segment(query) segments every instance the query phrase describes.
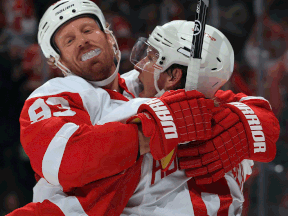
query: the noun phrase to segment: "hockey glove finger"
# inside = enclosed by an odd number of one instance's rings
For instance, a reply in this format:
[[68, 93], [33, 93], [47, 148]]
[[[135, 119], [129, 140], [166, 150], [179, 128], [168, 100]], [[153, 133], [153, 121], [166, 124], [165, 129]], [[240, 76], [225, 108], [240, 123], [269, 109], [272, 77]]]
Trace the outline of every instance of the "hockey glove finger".
[[[203, 133], [198, 135], [198, 141], [201, 136], [204, 138], [202, 139], [206, 139], [207, 137], [211, 137], [212, 133], [211, 132], [211, 126], [212, 114], [212, 110], [214, 107], [214, 102], [213, 100], [203, 99], [205, 98], [201, 98], [197, 101], [201, 111], [201, 115], [203, 119]], [[201, 130], [196, 130], [199, 131]]]
[[[178, 120], [182, 126], [183, 134], [187, 133], [188, 137], [183, 137], [184, 140], [208, 140], [211, 136], [211, 126], [212, 110], [214, 107], [214, 101], [210, 99], [205, 99], [205, 96], [201, 93], [195, 90], [190, 91], [178, 90], [166, 94], [166, 97], [162, 98], [168, 103], [166, 104], [171, 104], [170, 107], [177, 117]], [[186, 124], [186, 128], [184, 127]]]
[[[239, 119], [238, 115], [234, 113], [229, 109], [221, 107], [221, 111], [220, 112], [216, 113], [215, 112], [213, 113], [212, 122], [212, 137], [215, 137], [234, 125], [238, 122], [239, 122]], [[217, 110], [219, 111], [219, 109]]]
[[[240, 131], [241, 125], [236, 124], [239, 130], [232, 128], [224, 132], [211, 140], [205, 142], [194, 147], [189, 143], [190, 147], [185, 149], [187, 150], [185, 153], [184, 147], [179, 148], [177, 153], [179, 161], [179, 169], [185, 169], [199, 167], [206, 167], [206, 165], [220, 160], [222, 164], [223, 169], [227, 172], [231, 170], [235, 166], [236, 166], [245, 158], [245, 154], [242, 146], [242, 142], [240, 142], [239, 134], [244, 133]], [[212, 170], [211, 165], [209, 165], [209, 169]]]
[[180, 170], [185, 169], [187, 169], [201, 167], [212, 162], [216, 161], [220, 159], [220, 157], [217, 151], [212, 151], [214, 152], [209, 153], [196, 157], [182, 157], [178, 159], [179, 164], [179, 168]]
[[221, 168], [221, 161], [217, 161], [210, 165], [210, 166], [193, 169], [186, 169], [185, 172], [186, 176], [189, 177], [194, 177], [195, 180], [197, 184], [209, 184], [218, 180], [223, 177], [224, 177], [225, 173], [224, 169]]

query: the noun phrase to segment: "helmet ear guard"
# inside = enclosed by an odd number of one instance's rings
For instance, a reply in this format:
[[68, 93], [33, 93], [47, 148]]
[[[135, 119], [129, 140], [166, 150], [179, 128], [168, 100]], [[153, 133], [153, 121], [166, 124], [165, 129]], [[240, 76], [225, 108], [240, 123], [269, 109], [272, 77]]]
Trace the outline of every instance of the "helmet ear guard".
[[[197, 86], [197, 90], [204, 94], [207, 98], [212, 98], [217, 90], [223, 86], [229, 79], [233, 71], [234, 65], [234, 52], [230, 43], [223, 33], [211, 26], [206, 25], [202, 51], [202, 57], [198, 82]], [[159, 74], [154, 74], [154, 84], [158, 93], [157, 96], [162, 92], [157, 85], [157, 81], [161, 72], [166, 71], [171, 65], [176, 64], [188, 66], [189, 61], [194, 61], [190, 57], [190, 49], [192, 42], [194, 23], [193, 21], [185, 21], [179, 20], [175, 21], [172, 21], [162, 26], [157, 26], [149, 36], [148, 43], [159, 52], [159, 59], [155, 64], [163, 69], [154, 72]], [[163, 57], [165, 57], [165, 61], [161, 61]]]

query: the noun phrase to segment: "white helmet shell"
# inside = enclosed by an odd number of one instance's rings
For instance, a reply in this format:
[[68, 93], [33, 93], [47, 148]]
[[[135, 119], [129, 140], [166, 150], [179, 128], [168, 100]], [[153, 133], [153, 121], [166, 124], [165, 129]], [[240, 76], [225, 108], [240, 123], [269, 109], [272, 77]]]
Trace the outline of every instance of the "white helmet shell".
[[39, 24], [38, 35], [38, 42], [46, 58], [54, 57], [55, 59], [59, 59], [59, 55], [56, 50], [52, 46], [51, 41], [52, 35], [56, 32], [58, 28], [68, 21], [78, 16], [86, 14], [95, 15], [98, 19], [100, 23], [102, 30], [105, 29], [105, 24], [106, 22], [102, 12], [98, 6], [93, 2], [89, 0], [61, 0], [49, 7], [41, 19]]
[[[234, 52], [230, 43], [223, 33], [217, 29], [209, 25], [206, 25], [205, 30], [202, 52], [202, 57], [197, 87], [197, 90], [204, 94], [207, 98], [212, 98], [217, 90], [223, 86], [230, 78], [234, 68]], [[158, 74], [155, 74], [155, 79], [158, 79], [160, 73], [164, 71], [174, 64], [178, 64], [188, 66], [189, 61], [194, 59], [190, 59], [190, 52], [193, 36], [194, 22], [178, 20], [176, 21], [172, 21], [162, 26], [157, 26], [148, 38], [148, 43], [158, 50], [160, 56], [155, 64], [164, 69], [158, 70]], [[159, 89], [155, 81], [155, 86], [158, 92]]]

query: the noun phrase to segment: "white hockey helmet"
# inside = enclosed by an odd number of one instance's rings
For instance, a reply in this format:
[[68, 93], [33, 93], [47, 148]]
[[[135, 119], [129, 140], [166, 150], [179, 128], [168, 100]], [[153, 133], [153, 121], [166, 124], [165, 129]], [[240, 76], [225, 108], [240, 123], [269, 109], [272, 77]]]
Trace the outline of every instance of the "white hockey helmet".
[[[162, 26], [157, 26], [146, 41], [141, 38], [137, 41], [133, 48], [130, 59], [131, 62], [142, 70], [146, 69], [138, 63], [147, 55], [148, 50], [155, 52], [157, 52], [156, 57], [153, 61], [154, 73], [154, 84], [159, 96], [163, 94], [164, 90], [160, 90], [157, 84], [161, 71], [162, 72], [166, 71], [171, 65], [176, 64], [187, 66], [190, 60], [193, 61], [190, 57], [190, 51], [192, 42], [194, 27], [194, 22], [178, 20], [176, 21], [172, 21]], [[218, 29], [206, 24], [202, 52], [202, 57], [197, 86], [197, 90], [204, 94], [207, 98], [212, 98], [217, 90], [223, 86], [230, 78], [234, 68], [234, 51], [228, 39]]]
[[59, 61], [60, 57], [60, 52], [55, 44], [53, 40], [54, 35], [61, 26], [72, 19], [76, 18], [80, 16], [86, 15], [90, 16], [96, 20], [100, 28], [103, 32], [108, 33], [112, 36], [115, 41], [116, 50], [114, 51], [116, 56], [118, 57], [118, 63], [117, 68], [113, 74], [108, 78], [106, 80], [95, 82], [94, 83], [99, 86], [103, 86], [108, 84], [112, 82], [116, 76], [118, 72], [120, 59], [120, 51], [117, 42], [115, 38], [110, 30], [106, 28], [106, 22], [103, 14], [100, 8], [93, 2], [89, 0], [60, 0], [54, 4], [49, 7], [44, 14], [40, 21], [38, 31], [38, 42], [41, 48], [43, 53], [46, 58], [54, 57], [55, 59], [54, 64], [60, 69], [61, 69], [65, 76], [72, 72]]

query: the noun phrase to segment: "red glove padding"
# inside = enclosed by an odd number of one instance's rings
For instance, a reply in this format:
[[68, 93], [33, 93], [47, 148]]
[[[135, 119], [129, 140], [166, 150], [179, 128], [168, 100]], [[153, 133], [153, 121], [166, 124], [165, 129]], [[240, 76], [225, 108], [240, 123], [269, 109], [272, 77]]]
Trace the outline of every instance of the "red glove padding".
[[205, 95], [195, 90], [186, 92], [182, 89], [180, 90], [167, 92], [159, 98], [152, 99], [139, 107], [137, 115], [130, 118], [127, 122], [135, 122], [136, 119], [140, 119], [142, 123], [142, 128], [144, 136], [151, 137], [149, 145], [150, 145], [150, 152], [155, 160], [160, 160], [176, 148], [179, 143], [183, 143], [195, 140], [206, 140], [211, 138], [211, 123], [212, 115], [211, 110], [214, 106], [213, 100], [209, 99], [205, 99]]
[[[179, 159], [179, 168], [184, 169], [187, 176], [195, 178], [197, 184], [208, 184], [216, 181], [223, 177], [225, 173], [231, 170], [236, 166], [244, 159], [249, 159], [257, 161], [268, 162], [272, 160], [275, 156], [274, 151], [274, 145], [270, 145], [267, 152], [266, 149], [265, 137], [259, 120], [257, 115], [252, 115], [253, 110], [245, 104], [239, 103], [230, 103], [218, 108], [213, 109], [213, 119], [215, 124], [212, 128], [212, 136], [214, 138], [204, 143], [191, 143], [187, 145], [179, 145], [177, 155]], [[249, 114], [250, 111], [250, 116], [244, 114]]]

